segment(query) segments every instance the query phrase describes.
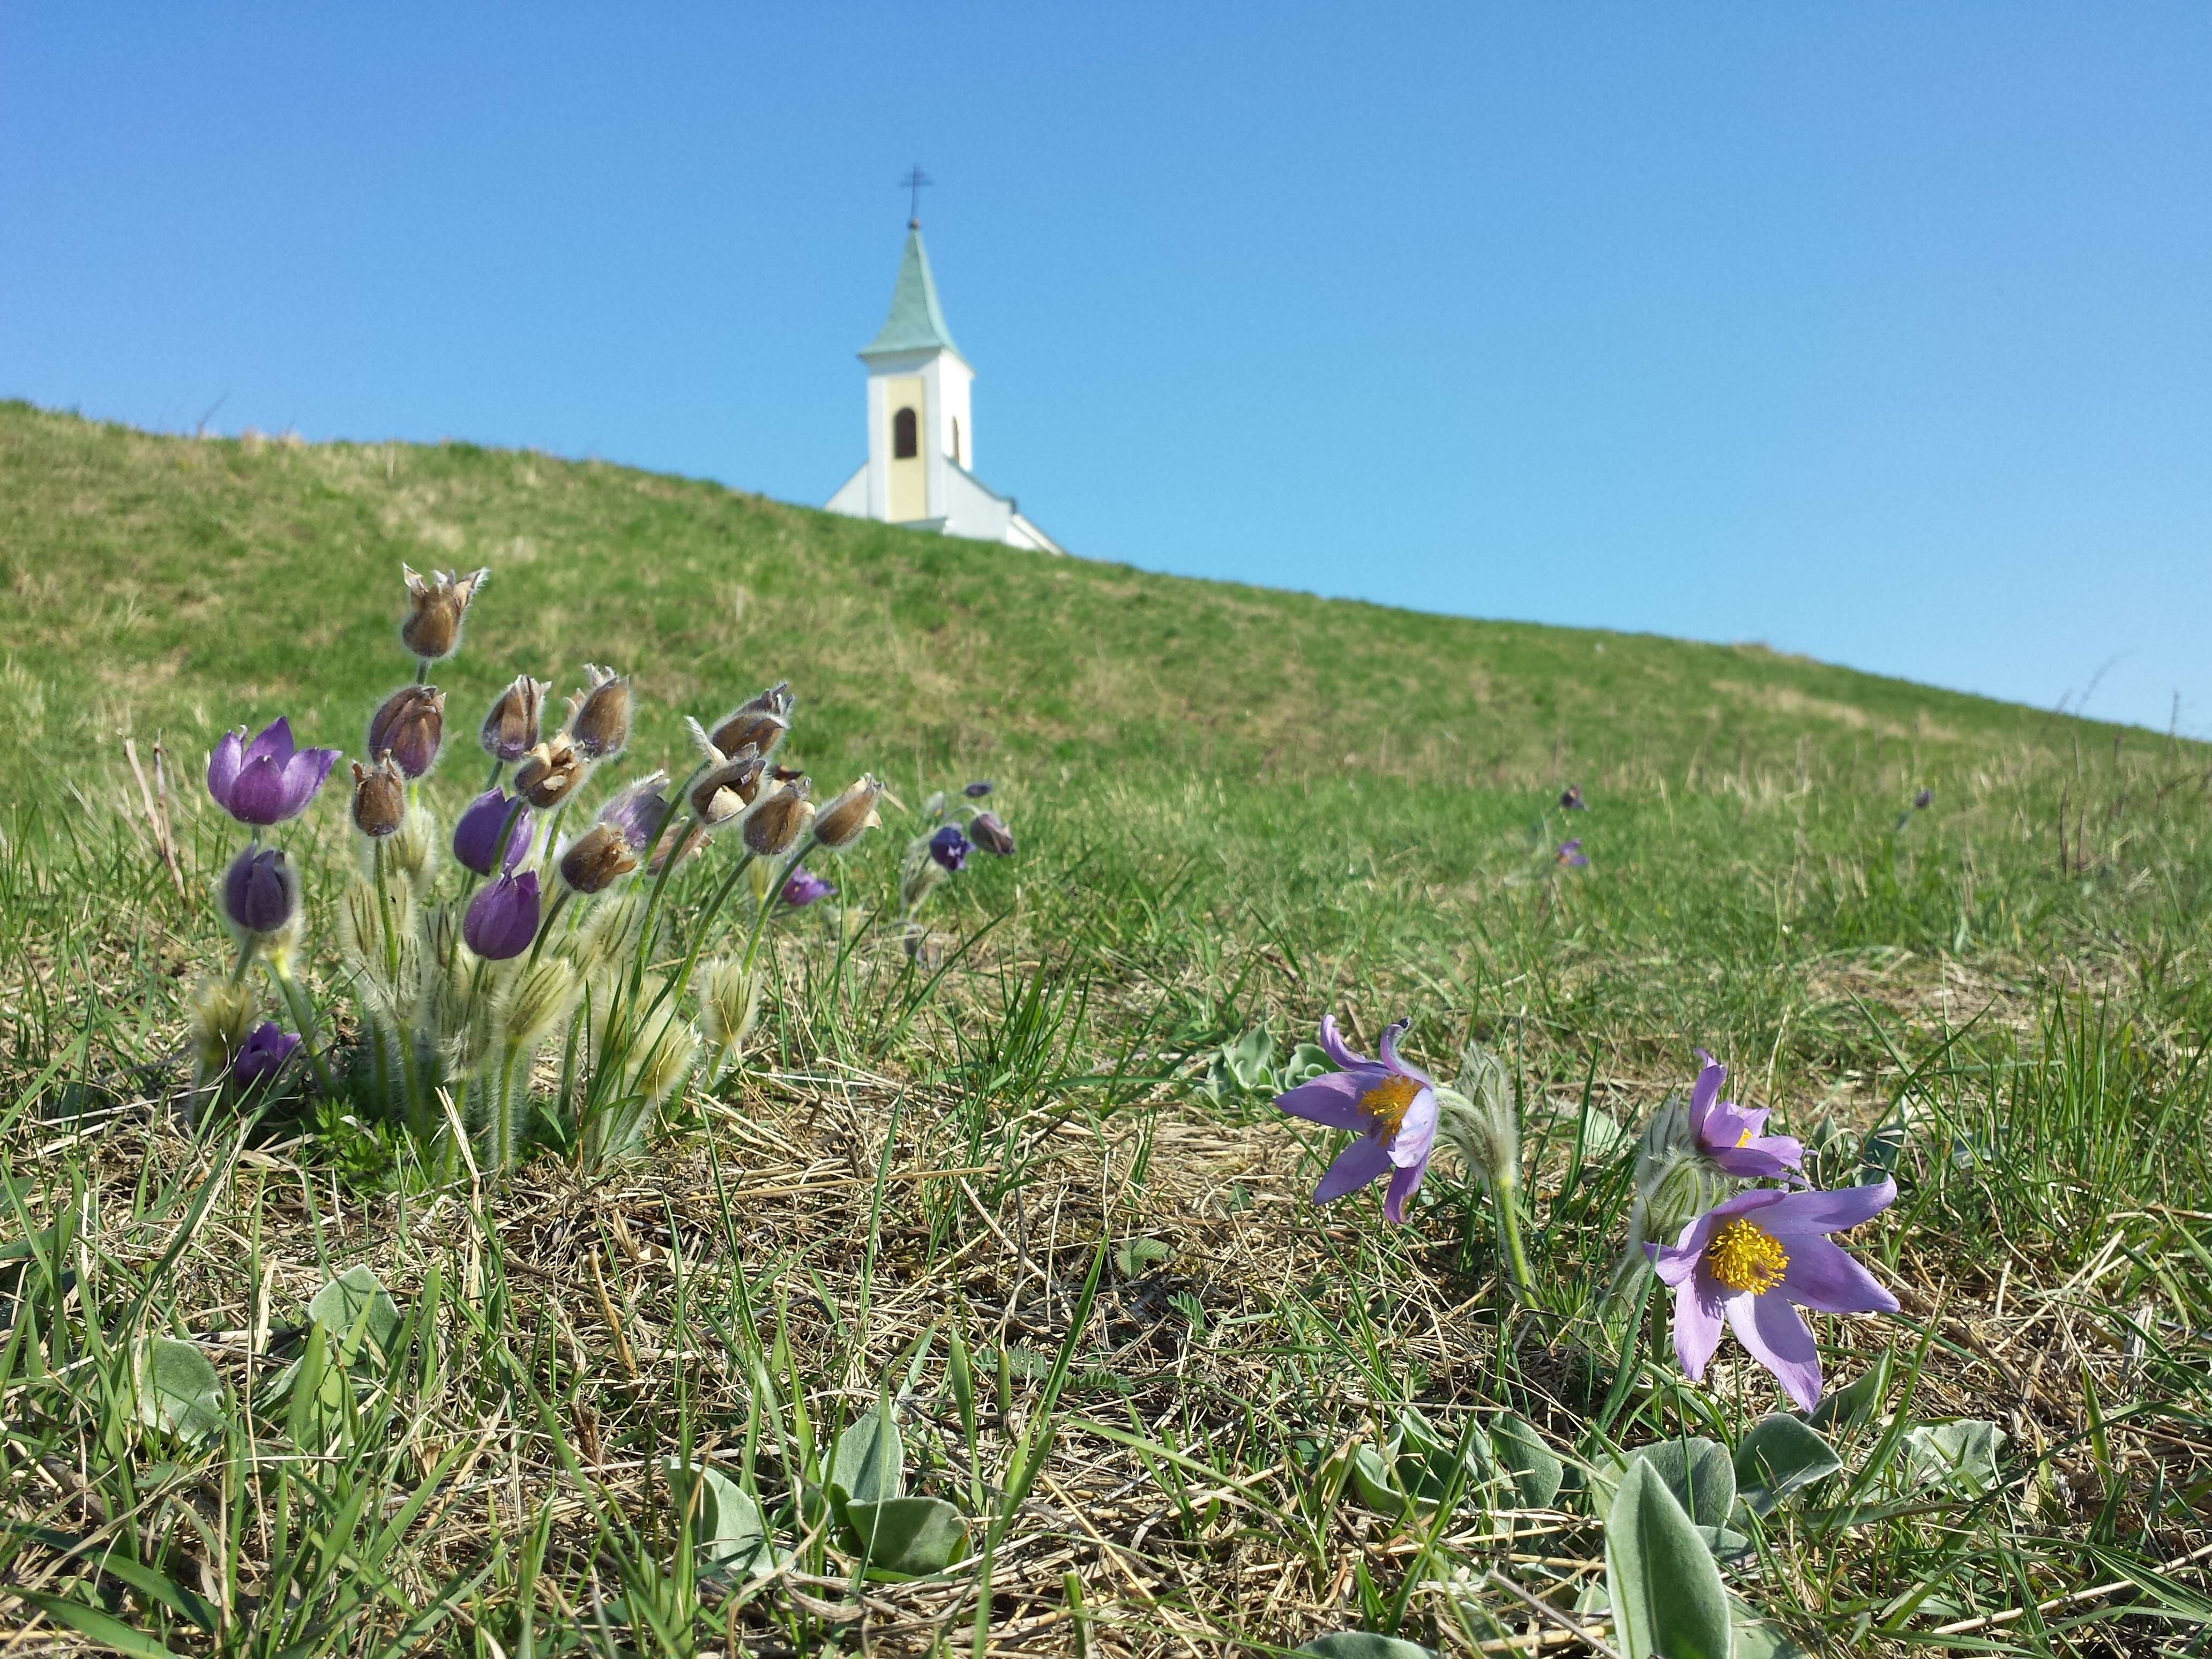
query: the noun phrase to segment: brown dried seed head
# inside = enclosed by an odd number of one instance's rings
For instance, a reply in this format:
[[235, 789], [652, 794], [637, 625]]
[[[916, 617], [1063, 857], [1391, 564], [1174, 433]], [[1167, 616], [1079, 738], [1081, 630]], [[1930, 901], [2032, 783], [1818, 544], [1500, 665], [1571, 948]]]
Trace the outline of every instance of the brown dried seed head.
[[758, 796], [763, 768], [757, 753], [748, 746], [710, 769], [695, 784], [689, 797], [693, 809], [701, 821], [709, 827], [718, 827], [739, 816]]
[[763, 758], [771, 754], [788, 731], [793, 702], [787, 683], [779, 683], [741, 706], [717, 725], [709, 738], [715, 749], [726, 756], [732, 756], [750, 743]]
[[588, 895], [599, 892], [637, 867], [638, 859], [619, 830], [605, 823], [595, 825], [570, 844], [558, 860], [562, 879], [577, 892]]
[[366, 750], [373, 761], [389, 754], [407, 778], [424, 776], [436, 761], [442, 741], [442, 715], [446, 695], [431, 685], [408, 685], [391, 694], [373, 714], [367, 732]]
[[809, 798], [811, 781], [804, 777], [780, 786], [757, 799], [743, 823], [742, 834], [746, 848], [760, 857], [776, 857], [789, 850], [806, 830], [816, 811]]
[[633, 720], [631, 691], [628, 679], [599, 665], [586, 665], [587, 686], [572, 697], [568, 730], [579, 750], [595, 761], [618, 753], [628, 743]]
[[475, 592], [489, 577], [489, 570], [481, 568], [462, 578], [451, 572], [433, 572], [428, 579], [403, 564], [403, 574], [409, 594], [410, 611], [400, 625], [403, 642], [416, 658], [434, 661], [450, 655], [459, 647], [462, 622]]
[[357, 829], [374, 839], [394, 835], [400, 828], [406, 812], [405, 779], [388, 753], [381, 757], [372, 770], [357, 762], [350, 763], [355, 785], [350, 812]]
[[884, 783], [871, 774], [864, 775], [821, 809], [813, 826], [818, 843], [835, 851], [850, 845], [869, 829], [881, 825], [877, 805], [884, 789]]
[[543, 811], [556, 806], [570, 797], [586, 771], [586, 765], [565, 733], [557, 733], [535, 745], [519, 763], [514, 780], [516, 790], [533, 809]]
[[520, 676], [496, 699], [480, 729], [480, 743], [485, 751], [501, 762], [515, 762], [538, 743], [543, 699], [550, 689], [550, 683], [536, 682], [526, 674]]

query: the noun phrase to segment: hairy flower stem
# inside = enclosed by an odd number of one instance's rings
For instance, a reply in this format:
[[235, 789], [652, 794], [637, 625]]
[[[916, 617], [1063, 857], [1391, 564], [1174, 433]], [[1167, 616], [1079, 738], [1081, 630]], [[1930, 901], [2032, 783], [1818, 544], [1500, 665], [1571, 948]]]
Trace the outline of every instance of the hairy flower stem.
[[248, 933], [244, 939], [228, 981], [234, 985], [242, 981], [255, 956], [258, 943], [258, 937]]
[[742, 965], [744, 971], [750, 973], [769, 918], [781, 903], [786, 885], [817, 843], [811, 837], [807, 843], [799, 848], [774, 876], [762, 901], [749, 939]]
[[484, 787], [485, 791], [496, 787], [505, 768], [505, 762], [495, 757], [492, 762]]
[[1521, 1233], [1516, 1188], [1500, 1184], [1492, 1194], [1496, 1215], [1501, 1253], [1517, 1298], [1526, 1304], [1534, 1304], [1534, 1282]]
[[314, 1073], [319, 1091], [326, 1097], [334, 1097], [336, 1092], [319, 1044], [312, 1003], [295, 978], [273, 961], [269, 963], [270, 973], [291, 1012], [302, 1041], [303, 1049]]
[[535, 966], [545, 943], [550, 937], [556, 921], [573, 895], [573, 890], [563, 885], [555, 896], [542, 920], [538, 934], [532, 944], [527, 965]]

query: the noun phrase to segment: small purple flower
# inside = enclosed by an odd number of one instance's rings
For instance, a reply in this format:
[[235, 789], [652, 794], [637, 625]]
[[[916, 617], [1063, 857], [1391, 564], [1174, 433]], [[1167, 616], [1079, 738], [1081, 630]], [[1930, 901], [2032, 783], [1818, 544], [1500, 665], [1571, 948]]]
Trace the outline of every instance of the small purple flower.
[[1770, 1109], [1745, 1109], [1717, 1098], [1727, 1073], [1705, 1050], [1695, 1050], [1704, 1066], [1692, 1088], [1688, 1109], [1688, 1123], [1701, 1154], [1726, 1174], [1741, 1179], [1759, 1180], [1785, 1176], [1802, 1167], [1802, 1145], [1796, 1138], [1764, 1133]]
[[1916, 811], [1926, 809], [1932, 805], [1934, 797], [1932, 788], [1923, 787], [1917, 793], [1912, 802], [1912, 808]]
[[988, 811], [976, 814], [969, 826], [968, 832], [973, 842], [994, 856], [1009, 856], [1015, 851], [1015, 842], [1011, 831], [995, 813]]
[[1570, 784], [1560, 797], [1559, 804], [1561, 809], [1570, 811], [1588, 810], [1578, 787]]
[[970, 799], [987, 798], [993, 791], [993, 785], [988, 780], [981, 780], [969, 782], [964, 787], [963, 794]]
[[248, 848], [240, 852], [225, 872], [222, 891], [224, 910], [234, 925], [246, 934], [264, 935], [278, 933], [290, 920], [297, 903], [297, 883], [281, 849]]
[[465, 911], [462, 929], [464, 939], [476, 954], [489, 960], [507, 960], [528, 950], [537, 933], [540, 910], [540, 892], [538, 875], [533, 870], [517, 876], [503, 874], [477, 894]]
[[276, 1075], [301, 1046], [301, 1037], [283, 1030], [275, 1022], [264, 1022], [246, 1039], [233, 1059], [230, 1073], [233, 1083], [245, 1089]]
[[1555, 860], [1559, 865], [1572, 868], [1586, 868], [1589, 861], [1588, 856], [1581, 851], [1582, 844], [1580, 839], [1572, 839], [1559, 844], [1556, 849]]
[[667, 780], [665, 772], [656, 771], [627, 786], [600, 809], [597, 821], [617, 831], [632, 851], [641, 852], [657, 836], [671, 807], [659, 791]]
[[783, 886], [782, 902], [793, 908], [803, 908], [836, 893], [835, 886], [811, 871], [801, 869], [793, 873]]
[[972, 844], [957, 824], [945, 824], [935, 831], [929, 838], [927, 845], [930, 857], [945, 870], [953, 872], [963, 870]]
[[1386, 1173], [1390, 1176], [1383, 1210], [1391, 1223], [1403, 1224], [1405, 1203], [1420, 1186], [1433, 1146], [1439, 1115], [1432, 1079], [1400, 1060], [1395, 1044], [1409, 1022], [1401, 1019], [1382, 1032], [1380, 1062], [1355, 1054], [1343, 1043], [1333, 1016], [1324, 1016], [1320, 1027], [1320, 1045], [1340, 1070], [1315, 1079], [1276, 1097], [1273, 1104], [1291, 1115], [1360, 1135], [1328, 1166], [1312, 1198], [1316, 1204], [1325, 1204], [1364, 1187]]
[[[495, 867], [509, 872], [529, 854], [534, 830], [533, 820], [525, 803], [495, 787], [476, 798], [455, 821], [451, 846], [456, 861], [479, 876], [491, 875]], [[503, 854], [500, 844], [503, 830], [506, 836]]]
[[240, 823], [258, 827], [267, 827], [297, 816], [317, 793], [338, 757], [337, 750], [323, 748], [295, 750], [287, 719], [280, 715], [248, 743], [237, 732], [225, 732], [211, 754], [207, 774], [208, 790], [218, 805]]
[[1822, 1376], [1814, 1338], [1796, 1308], [1831, 1313], [1897, 1311], [1899, 1303], [1859, 1264], [1826, 1236], [1860, 1224], [1887, 1207], [1897, 1196], [1893, 1180], [1882, 1183], [1826, 1191], [1759, 1188], [1737, 1194], [1687, 1224], [1675, 1244], [1654, 1250], [1656, 1276], [1674, 1291], [1674, 1335], [1678, 1359], [1692, 1381], [1701, 1381], [1718, 1345], [1723, 1316], [1750, 1354], [1774, 1375], [1794, 1403], [1809, 1412], [1820, 1400]]

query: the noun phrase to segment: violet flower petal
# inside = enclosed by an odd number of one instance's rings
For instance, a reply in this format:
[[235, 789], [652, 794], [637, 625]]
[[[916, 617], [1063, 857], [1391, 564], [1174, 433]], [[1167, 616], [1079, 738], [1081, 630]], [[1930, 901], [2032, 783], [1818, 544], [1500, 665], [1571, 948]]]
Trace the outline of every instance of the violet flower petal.
[[1688, 1108], [1688, 1123], [1692, 1134], [1703, 1141], [1706, 1121], [1725, 1078], [1725, 1068], [1717, 1064], [1701, 1049], [1698, 1054], [1705, 1061], [1693, 1085]]
[[244, 752], [244, 759], [247, 761], [265, 757], [282, 763], [289, 759], [295, 752], [295, 744], [287, 717], [279, 715], [246, 744]]
[[1340, 1072], [1317, 1077], [1279, 1096], [1273, 1101], [1275, 1107], [1291, 1115], [1343, 1130], [1361, 1131], [1369, 1127], [1369, 1119], [1357, 1106], [1369, 1079], [1360, 1074]]
[[1863, 1312], [1896, 1312], [1899, 1303], [1850, 1255], [1826, 1238], [1814, 1235], [1792, 1236], [1786, 1233], [1778, 1236], [1790, 1259], [1780, 1286], [1794, 1302], [1814, 1310], [1833, 1314]]
[[1404, 1061], [1397, 1053], [1397, 1039], [1409, 1027], [1410, 1020], [1401, 1019], [1394, 1023], [1384, 1030], [1380, 1042], [1381, 1054], [1383, 1063], [1392, 1070], [1413, 1078], [1429, 1088], [1434, 1088], [1434, 1080], [1425, 1073]]
[[1426, 1086], [1411, 1102], [1389, 1149], [1392, 1162], [1401, 1169], [1424, 1167], [1430, 1157], [1438, 1124], [1439, 1110], [1436, 1097]]
[[210, 795], [227, 813], [230, 811], [231, 793], [244, 759], [244, 744], [238, 732], [228, 731], [222, 735], [210, 756], [207, 774], [207, 786]]
[[[1768, 1137], [1751, 1145], [1708, 1149], [1706, 1158], [1727, 1175], [1739, 1179], [1755, 1180], [1777, 1178], [1792, 1173], [1802, 1161], [1802, 1151], [1797, 1142], [1785, 1137]], [[1787, 1157], [1774, 1149], [1777, 1145], [1791, 1150]]]
[[1425, 1173], [1426, 1162], [1425, 1158], [1419, 1162], [1396, 1169], [1390, 1178], [1384, 1203], [1384, 1212], [1387, 1218], [1395, 1224], [1404, 1224], [1404, 1206], [1419, 1188]]
[[231, 785], [228, 811], [234, 818], [246, 824], [267, 827], [283, 821], [288, 815], [285, 810], [287, 795], [282, 762], [270, 757], [249, 755]]
[[1316, 1189], [1312, 1201], [1316, 1205], [1323, 1205], [1364, 1187], [1392, 1168], [1389, 1155], [1381, 1144], [1370, 1138], [1364, 1137], [1352, 1142], [1334, 1160]]
[[285, 807], [282, 817], [288, 819], [303, 811], [323, 786], [338, 757], [338, 750], [331, 748], [310, 748], [296, 751], [284, 762], [282, 778]]
[[1757, 1296], [1745, 1294], [1730, 1297], [1724, 1304], [1729, 1325], [1747, 1352], [1778, 1378], [1786, 1394], [1802, 1409], [1810, 1411], [1819, 1403], [1822, 1385], [1822, 1373], [1813, 1334], [1786, 1295], [1777, 1291]]
[[1707, 1279], [1701, 1277], [1678, 1285], [1674, 1293], [1673, 1335], [1678, 1361], [1686, 1375], [1693, 1382], [1701, 1382], [1719, 1344], [1723, 1325], [1722, 1303], [1717, 1287]]
[[1323, 1015], [1319, 1030], [1319, 1044], [1331, 1061], [1340, 1068], [1347, 1071], [1374, 1066], [1376, 1062], [1351, 1050], [1343, 1042], [1334, 1015]]
[[[1778, 1194], [1771, 1214], [1760, 1223], [1769, 1232], [1801, 1234], [1832, 1232], [1858, 1225], [1889, 1206], [1897, 1197], [1894, 1181], [1886, 1178], [1879, 1185], [1849, 1187], [1823, 1191], [1799, 1191]], [[1731, 1205], [1752, 1194], [1741, 1194]]]

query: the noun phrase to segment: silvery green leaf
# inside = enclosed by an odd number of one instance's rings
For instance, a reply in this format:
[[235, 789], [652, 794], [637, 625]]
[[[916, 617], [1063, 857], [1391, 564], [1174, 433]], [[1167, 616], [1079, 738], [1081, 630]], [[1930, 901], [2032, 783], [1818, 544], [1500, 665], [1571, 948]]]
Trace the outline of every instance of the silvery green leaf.
[[1281, 1069], [1278, 1081], [1285, 1091], [1334, 1069], [1325, 1051], [1312, 1042], [1301, 1042], [1296, 1046], [1290, 1059]]
[[1605, 1523], [1607, 1591], [1613, 1613], [1615, 1644], [1631, 1659], [1731, 1659], [1732, 1637], [1729, 1605], [1717, 1565], [1687, 1514], [1648, 1458], [1633, 1455], [1629, 1460]]
[[1906, 1433], [1904, 1443], [1905, 1465], [1914, 1480], [1965, 1497], [1976, 1497], [1991, 1490], [2000, 1482], [1996, 1458], [2006, 1437], [1995, 1424], [1982, 1419], [1966, 1419], [1945, 1424], [1915, 1427]]
[[1272, 1034], [1263, 1022], [1221, 1049], [1221, 1056], [1228, 1072], [1239, 1087], [1249, 1091], [1265, 1086], [1271, 1083], [1273, 1047]]
[[1362, 1503], [1377, 1513], [1394, 1516], [1401, 1514], [1407, 1508], [1407, 1496], [1397, 1488], [1389, 1464], [1372, 1448], [1362, 1443], [1352, 1449], [1347, 1479]]
[[[1783, 1628], [1760, 1615], [1741, 1600], [1733, 1595], [1729, 1598], [1735, 1634], [1735, 1659], [1805, 1659], [1804, 1650]], [[1922, 1612], [1928, 1611], [1928, 1603], [1922, 1602]]]
[[1808, 1419], [1814, 1428], [1838, 1432], [1866, 1426], [1877, 1419], [1887, 1392], [1890, 1365], [1889, 1355], [1884, 1352], [1868, 1371], [1846, 1387], [1831, 1393], [1817, 1403]]
[[1522, 1506], [1531, 1509], [1547, 1509], [1557, 1497], [1565, 1475], [1565, 1466], [1530, 1424], [1516, 1413], [1505, 1413], [1492, 1424], [1490, 1437], [1492, 1448], [1498, 1462], [1509, 1478]]
[[360, 1337], [364, 1334], [380, 1355], [389, 1357], [401, 1323], [399, 1309], [368, 1265], [358, 1263], [325, 1285], [307, 1305], [310, 1319], [325, 1328], [349, 1358], [356, 1350]]
[[1773, 1413], [1761, 1419], [1738, 1444], [1733, 1462], [1738, 1493], [1754, 1514], [1763, 1516], [1796, 1491], [1838, 1471], [1842, 1463], [1823, 1437], [1802, 1420], [1787, 1413]]
[[1636, 1448], [1627, 1455], [1630, 1464], [1639, 1459], [1648, 1462], [1694, 1524], [1706, 1528], [1724, 1527], [1736, 1498], [1736, 1482], [1733, 1466], [1726, 1449], [1707, 1437], [1660, 1442]]
[[154, 1337], [142, 1351], [138, 1396], [140, 1421], [196, 1443], [211, 1438], [222, 1426], [222, 1389], [213, 1365], [197, 1345], [167, 1337]]
[[898, 1498], [903, 1495], [903, 1445], [888, 1404], [879, 1404], [847, 1426], [837, 1437], [830, 1460], [830, 1482], [854, 1503], [872, 1504]]
[[1394, 1473], [1396, 1485], [1422, 1507], [1432, 1509], [1443, 1502], [1448, 1492], [1462, 1492], [1492, 1478], [1495, 1468], [1487, 1438], [1479, 1428], [1473, 1429], [1463, 1455], [1456, 1439], [1444, 1436], [1418, 1409], [1408, 1407], [1399, 1414]]
[[864, 1561], [868, 1577], [886, 1580], [904, 1580], [939, 1573], [965, 1554], [968, 1539], [965, 1521], [950, 1504], [930, 1497], [898, 1497], [875, 1502], [851, 1501], [842, 1506], [841, 1517], [848, 1543]]
[[[733, 1480], [710, 1466], [694, 1466], [703, 1484], [702, 1510], [695, 1531], [698, 1549], [710, 1572], [716, 1577], [763, 1577], [785, 1564], [791, 1557], [775, 1545], [761, 1506]], [[666, 1459], [672, 1480], [682, 1480], [682, 1472], [676, 1458]]]
[[1437, 1659], [1434, 1650], [1407, 1640], [1371, 1632], [1337, 1632], [1314, 1638], [1294, 1650], [1298, 1653], [1320, 1656], [1326, 1659]]

